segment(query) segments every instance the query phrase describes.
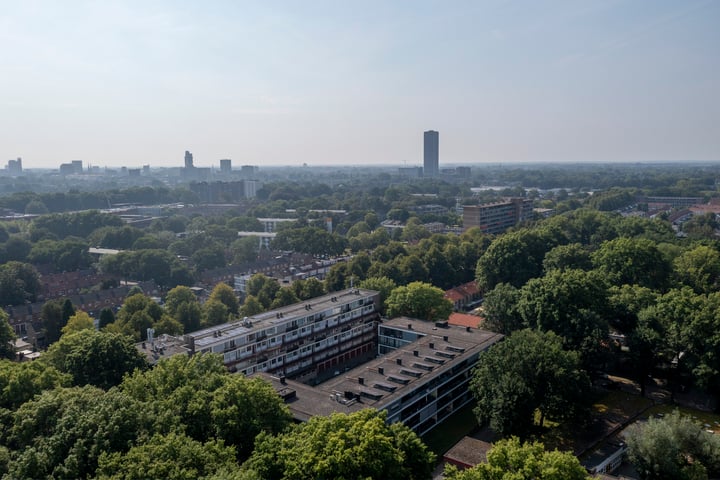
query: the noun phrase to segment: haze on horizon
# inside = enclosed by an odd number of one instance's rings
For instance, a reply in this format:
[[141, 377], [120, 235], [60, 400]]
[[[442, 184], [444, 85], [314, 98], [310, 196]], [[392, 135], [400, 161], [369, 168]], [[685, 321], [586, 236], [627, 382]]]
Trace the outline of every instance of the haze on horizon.
[[328, 0], [260, 2], [120, 1], [3, 1], [0, 19], [0, 165], [21, 155], [25, 168], [54, 168], [75, 158], [96, 166], [182, 166], [184, 150], [193, 151], [196, 166], [218, 166], [220, 158], [232, 158], [233, 165], [422, 164], [422, 131], [432, 129], [440, 131], [440, 164], [489, 162], [720, 161], [720, 2], [710, 0], [486, 1], [392, 1], [336, 2]]

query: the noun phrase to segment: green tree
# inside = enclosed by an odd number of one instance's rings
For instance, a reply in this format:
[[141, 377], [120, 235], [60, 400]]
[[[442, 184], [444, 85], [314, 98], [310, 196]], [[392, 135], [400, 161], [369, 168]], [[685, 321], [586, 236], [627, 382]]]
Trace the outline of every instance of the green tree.
[[545, 331], [552, 331], [561, 336], [570, 348], [581, 352], [586, 361], [598, 354], [603, 340], [607, 337], [608, 325], [606, 320], [607, 296], [607, 288], [602, 278], [595, 272], [587, 272], [580, 270], [552, 270], [543, 277], [530, 280], [520, 291], [520, 297], [517, 308], [527, 326]]
[[337, 263], [331, 267], [328, 272], [325, 279], [326, 290], [329, 292], [339, 291], [345, 288], [347, 283], [349, 282], [349, 277], [348, 268], [346, 263]]
[[76, 313], [69, 318], [67, 324], [61, 329], [62, 335], [70, 334], [81, 330], [90, 329], [95, 329], [94, 322], [92, 318], [85, 312], [78, 310], [77, 309]]
[[710, 293], [717, 290], [720, 279], [720, 253], [715, 249], [704, 245], [700, 245], [691, 250], [686, 251], [674, 260], [674, 265], [678, 278], [681, 283], [690, 287], [697, 293]]
[[616, 285], [629, 284], [636, 284], [653, 289], [661, 289], [667, 285], [671, 269], [654, 242], [643, 238], [625, 238], [621, 237], [603, 243], [599, 249], [592, 254], [592, 260], [597, 269], [610, 281]]
[[270, 384], [259, 378], [248, 379], [242, 375], [225, 375], [223, 384], [216, 390], [212, 394], [210, 405], [212, 433], [215, 438], [224, 440], [226, 444], [235, 446], [239, 457], [243, 459], [248, 458], [253, 449], [256, 436], [261, 432], [272, 433], [282, 432], [291, 422], [292, 418], [289, 411]]
[[448, 464], [445, 469], [444, 476], [445, 480], [585, 480], [590, 478], [578, 459], [571, 452], [547, 451], [541, 442], [521, 443], [517, 436], [496, 442], [487, 455], [487, 462], [459, 472], [456, 467]]
[[230, 313], [234, 315], [239, 315], [239, 301], [232, 288], [225, 283], [221, 282], [215, 286], [210, 294], [209, 299], [218, 301], [225, 305]]
[[0, 265], [0, 306], [24, 304], [27, 301], [34, 302], [41, 288], [38, 273], [32, 265], [15, 261], [11, 261], [4, 264]]
[[72, 376], [60, 372], [55, 368], [48, 365], [42, 361], [22, 362], [13, 362], [5, 360], [0, 360], [0, 408], [14, 410], [43, 391], [61, 387], [70, 386]]
[[147, 329], [153, 326], [155, 322], [159, 321], [164, 313], [162, 308], [153, 299], [140, 292], [128, 296], [117, 314], [115, 322], [106, 326], [105, 330], [129, 335], [138, 340], [145, 340], [147, 337]]
[[15, 352], [13, 343], [16, 338], [15, 332], [9, 323], [7, 314], [4, 310], [0, 309], [0, 358], [14, 359], [15, 355]]
[[507, 335], [515, 331], [520, 329], [524, 326], [522, 318], [517, 308], [520, 298], [520, 291], [511, 285], [506, 283], [500, 283], [485, 295], [483, 303], [483, 312], [484, 320], [483, 327], [492, 331]]
[[543, 261], [543, 267], [546, 272], [553, 269], [565, 270], [570, 269], [577, 269], [588, 270], [592, 268], [592, 264], [590, 259], [590, 255], [587, 249], [579, 243], [564, 245], [560, 245], [547, 252]]
[[300, 300], [295, 294], [294, 290], [290, 287], [281, 287], [277, 292], [270, 306], [270, 308], [274, 309], [293, 304], [298, 303]]
[[263, 312], [265, 309], [256, 296], [248, 295], [245, 300], [241, 309], [241, 315], [249, 317]]
[[229, 312], [227, 306], [218, 300], [210, 299], [204, 303], [202, 307], [202, 326], [208, 326], [219, 325], [227, 322], [229, 318]]
[[62, 329], [66, 324], [72, 314], [65, 307], [66, 300], [62, 299], [55, 299], [44, 302], [41, 312], [41, 318], [45, 334], [45, 343], [48, 345], [53, 343], [59, 339], [62, 333]]
[[213, 242], [211, 244], [197, 250], [191, 255], [191, 259], [197, 271], [203, 271], [226, 266], [227, 263], [224, 252], [224, 248], [219, 243]]
[[[694, 326], [695, 317], [702, 309], [707, 299], [701, 295], [696, 295], [688, 286], [681, 289], [673, 289], [658, 298], [657, 303], [641, 311], [639, 317], [640, 323], [653, 331], [655, 340], [659, 343], [652, 342], [656, 345], [657, 358], [662, 359], [668, 364], [673, 366], [671, 372], [673, 379], [671, 392], [674, 393], [680, 373], [686, 370], [687, 365], [692, 353], [692, 347], [696, 332]], [[685, 355], [686, 350], [689, 355]]]
[[270, 385], [259, 379], [249, 379], [241, 375], [229, 375], [219, 355], [197, 354], [190, 357], [177, 355], [161, 361], [150, 371], [138, 371], [125, 378], [120, 388], [139, 401], [145, 402], [152, 414], [163, 424], [169, 424], [168, 428], [180, 429], [190, 437], [200, 442], [216, 439], [224, 440], [226, 444], [235, 446], [241, 459], [246, 458], [253, 448], [255, 436], [261, 432], [277, 433], [285, 429], [292, 418], [282, 400]]
[[474, 411], [480, 423], [489, 421], [492, 429], [501, 436], [518, 435], [523, 436], [531, 432], [535, 424], [535, 413], [539, 411], [539, 424], [542, 428], [545, 417], [557, 421], [576, 420], [585, 412], [590, 384], [587, 375], [581, 368], [579, 354], [563, 350], [562, 339], [551, 332], [541, 332], [530, 330], [519, 330], [480, 355], [471, 383], [471, 389], [478, 403]]
[[452, 302], [444, 297], [444, 292], [438, 288], [426, 283], [420, 282], [413, 282], [405, 286], [400, 286], [392, 290], [385, 303], [385, 307], [389, 317], [406, 316], [429, 321], [446, 320], [452, 312], [453, 307]]
[[145, 443], [133, 446], [126, 452], [105, 453], [99, 457], [97, 479], [110, 479], [141, 480], [151, 478], [159, 479], [194, 480], [207, 477], [221, 470], [229, 471], [239, 469], [235, 463], [235, 452], [233, 448], [224, 445], [222, 441], [213, 440], [202, 443], [181, 434], [171, 433], [167, 435], [156, 434]]
[[130, 373], [134, 370], [146, 368], [147, 364], [143, 355], [139, 353], [130, 337], [118, 334], [102, 332], [86, 329], [64, 336], [57, 342], [50, 347], [44, 357], [48, 364], [55, 367], [62, 372], [72, 375], [74, 385], [92, 385], [106, 389], [119, 384], [126, 373]]
[[366, 409], [350, 414], [335, 413], [328, 417], [320, 416], [312, 417], [308, 422], [294, 426], [284, 433], [275, 436], [260, 434], [256, 440], [256, 446], [251, 457], [243, 466], [257, 472], [260, 478], [269, 480], [299, 478], [349, 478], [404, 479], [429, 479], [433, 470], [435, 457], [409, 429], [401, 424], [386, 425], [387, 413]]
[[99, 328], [102, 329], [109, 324], [115, 322], [115, 316], [112, 309], [106, 307], [101, 310], [99, 320]]
[[197, 331], [200, 327], [202, 312], [197, 298], [190, 288], [185, 286], [177, 286], [169, 291], [165, 300], [166, 312], [182, 324], [185, 332]]
[[269, 309], [276, 296], [278, 292], [281, 288], [279, 282], [275, 279], [270, 279], [264, 283], [257, 296], [257, 300], [258, 299], [265, 309]]
[[326, 293], [324, 283], [314, 277], [311, 277], [304, 280], [294, 282], [293, 286], [296, 296], [301, 300], [308, 300], [322, 295]]
[[497, 283], [508, 283], [517, 288], [521, 287], [530, 279], [540, 276], [542, 272], [542, 262], [546, 252], [555, 246], [557, 241], [539, 231], [531, 230], [521, 230], [503, 235], [496, 238], [478, 260], [476, 271], [476, 279], [480, 287], [486, 291], [492, 289]]
[[666, 479], [693, 480], [716, 478], [720, 471], [720, 438], [706, 432], [689, 418], [675, 411], [661, 419], [650, 418], [644, 423], [636, 423], [629, 428], [626, 437], [628, 448], [628, 456], [642, 480], [662, 480]]
[[371, 277], [360, 282], [359, 287], [362, 288], [377, 291], [380, 293], [379, 300], [381, 310], [384, 314], [385, 302], [397, 285], [393, 280], [387, 277]]
[[123, 451], [140, 437], [147, 434], [150, 421], [145, 409], [130, 397], [116, 389], [107, 392], [92, 386], [70, 388], [57, 388], [45, 391], [31, 400], [23, 403], [13, 415], [7, 434], [8, 443], [16, 452], [8, 466], [8, 478], [88, 478], [94, 475], [100, 455], [104, 452]]
[[246, 283], [246, 293], [253, 296], [257, 297], [265, 284], [273, 280], [261, 273], [256, 273], [249, 278]]

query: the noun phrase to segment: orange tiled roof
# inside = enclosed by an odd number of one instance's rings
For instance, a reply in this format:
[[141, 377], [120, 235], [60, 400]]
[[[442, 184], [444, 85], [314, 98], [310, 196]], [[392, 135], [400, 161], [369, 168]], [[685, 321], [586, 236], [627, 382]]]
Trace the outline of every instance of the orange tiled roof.
[[477, 328], [482, 320], [482, 318], [474, 315], [459, 313], [452, 313], [449, 318], [448, 321], [449, 324], [463, 327]]

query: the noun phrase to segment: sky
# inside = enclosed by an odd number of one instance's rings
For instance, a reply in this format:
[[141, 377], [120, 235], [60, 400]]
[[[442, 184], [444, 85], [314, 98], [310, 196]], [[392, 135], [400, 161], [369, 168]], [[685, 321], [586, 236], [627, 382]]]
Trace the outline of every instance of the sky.
[[258, 1], [106, 0], [0, 0], [0, 168], [10, 159], [23, 157], [23, 168], [52, 168], [75, 159], [97, 166], [182, 166], [185, 149], [193, 152], [196, 167], [218, 166], [220, 158], [232, 158], [233, 168], [242, 165], [422, 165], [422, 133], [428, 129], [440, 131], [440, 164], [524, 162], [607, 162], [720, 161], [720, 0], [561, 0], [553, 1], [469, 0]]

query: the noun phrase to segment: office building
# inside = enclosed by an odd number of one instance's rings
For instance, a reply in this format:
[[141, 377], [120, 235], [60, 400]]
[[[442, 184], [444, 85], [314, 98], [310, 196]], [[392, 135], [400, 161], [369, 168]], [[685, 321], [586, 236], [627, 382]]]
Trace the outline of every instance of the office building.
[[232, 169], [231, 160], [229, 159], [221, 159], [220, 162], [220, 172], [224, 174], [230, 174]]
[[532, 205], [532, 200], [521, 198], [511, 198], [500, 202], [496, 202], [477, 205], [464, 205], [462, 214], [463, 218], [463, 225], [465, 229], [475, 227], [479, 227], [484, 233], [493, 234], [497, 234], [501, 233], [523, 221], [531, 219], [533, 214]]
[[424, 132], [424, 152], [423, 175], [427, 177], [430, 176], [437, 176], [439, 172], [439, 132], [431, 130]]
[[193, 155], [189, 151], [185, 151], [184, 160], [184, 167], [187, 169], [191, 169], [194, 167], [193, 160]]
[[378, 327], [378, 340], [380, 356], [348, 371], [340, 371], [331, 379], [314, 387], [277, 376], [262, 374], [286, 401], [296, 421], [306, 421], [314, 415], [329, 415], [335, 412], [350, 413], [369, 407], [388, 411], [387, 423], [402, 422], [420, 435], [427, 433], [459, 409], [474, 400], [468, 386], [479, 354], [503, 338], [501, 334], [477, 329], [449, 326], [447, 322], [433, 323], [402, 317], [383, 322]]

